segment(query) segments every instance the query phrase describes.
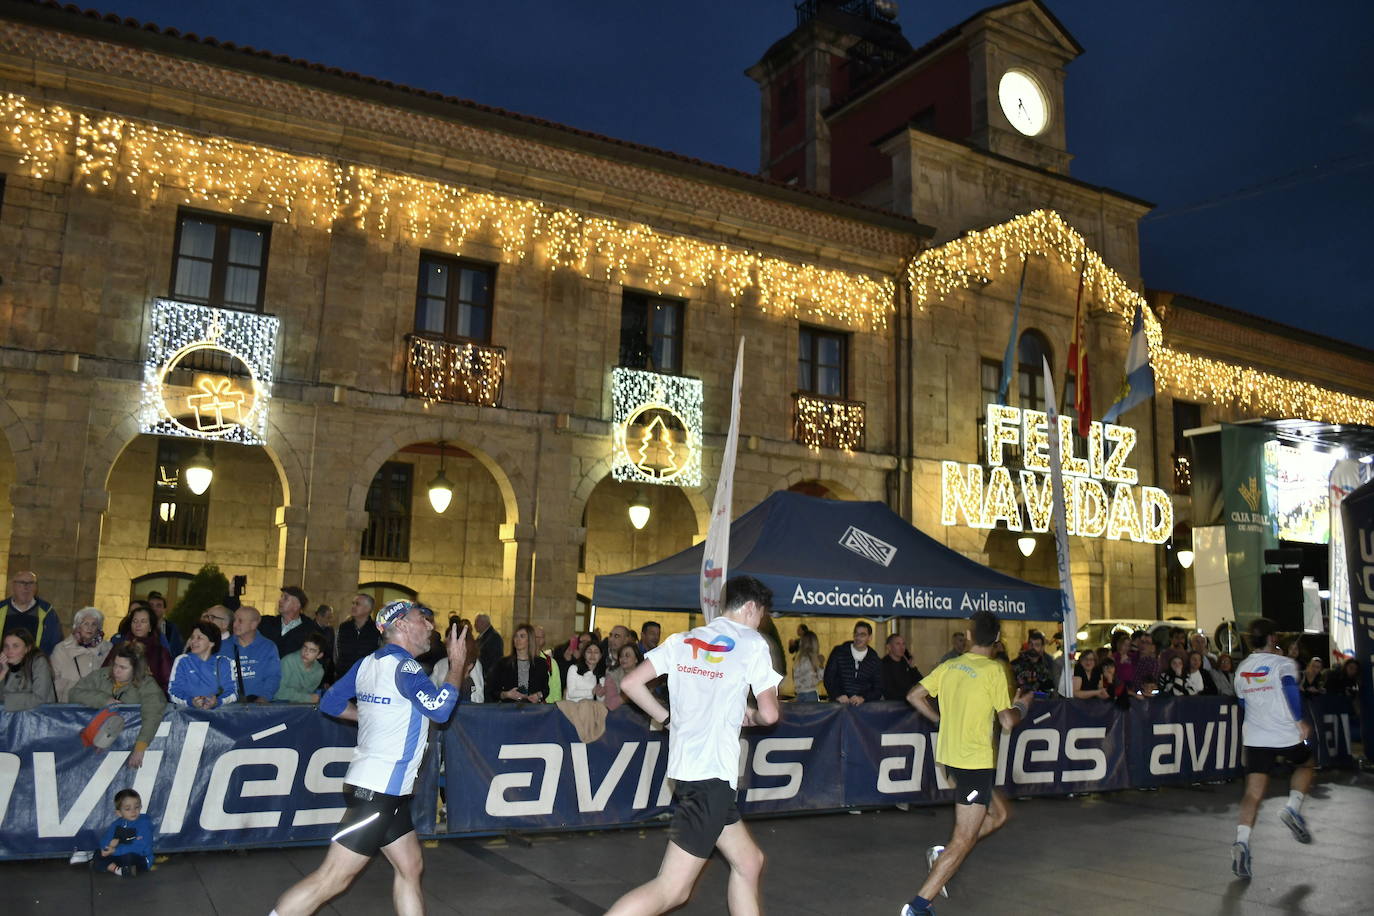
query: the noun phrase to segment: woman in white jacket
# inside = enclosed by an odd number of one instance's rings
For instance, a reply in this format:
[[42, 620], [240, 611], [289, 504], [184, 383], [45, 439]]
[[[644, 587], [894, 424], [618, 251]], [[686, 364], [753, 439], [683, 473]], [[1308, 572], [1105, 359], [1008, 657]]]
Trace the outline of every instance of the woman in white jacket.
[[111, 643], [103, 634], [103, 613], [96, 608], [87, 606], [74, 614], [71, 634], [53, 649], [51, 663], [57, 702], [67, 704], [70, 689], [83, 677], [91, 671], [99, 667], [110, 651]]
[[605, 701], [604, 677], [605, 670], [601, 647], [595, 642], [590, 642], [584, 648], [580, 657], [568, 670], [562, 698], [571, 701], [596, 700]]

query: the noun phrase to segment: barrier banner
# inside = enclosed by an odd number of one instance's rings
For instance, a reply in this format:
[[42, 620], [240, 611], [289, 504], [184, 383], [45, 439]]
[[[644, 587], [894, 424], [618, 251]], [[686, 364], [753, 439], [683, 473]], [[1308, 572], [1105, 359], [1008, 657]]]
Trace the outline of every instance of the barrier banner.
[[[555, 706], [482, 706], [461, 706], [444, 736], [449, 834], [624, 825], [652, 819], [667, 812], [673, 796], [666, 776], [667, 746], [665, 733], [650, 730], [644, 717], [624, 706], [607, 714], [605, 734], [590, 743], [581, 742], [572, 724]], [[832, 704], [786, 704], [784, 719], [769, 730], [747, 729], [741, 739], [740, 809], [746, 814], [841, 807], [845, 791], [840, 776], [840, 708]]]
[[1241, 761], [1241, 721], [1239, 704], [1231, 698], [1197, 696], [1193, 697], [1159, 697], [1131, 702], [1127, 713], [1130, 777], [1130, 785], [1140, 787], [1186, 784], [1227, 779], [1238, 774]]
[[845, 727], [842, 740], [844, 805], [857, 806], [944, 801], [953, 799], [952, 784], [945, 778], [944, 769], [935, 764], [936, 735], [933, 725], [903, 701], [865, 703], [857, 707], [835, 707]]
[[[159, 829], [154, 845], [159, 853], [262, 845], [327, 843], [344, 811], [343, 777], [357, 739], [355, 727], [328, 718], [309, 705], [232, 706], [211, 712], [170, 706], [138, 770], [125, 767], [141, 719], [138, 706], [115, 707], [129, 725], [108, 752], [83, 746], [78, 733], [96, 713], [88, 708], [62, 705], [0, 715], [0, 815], [0, 859], [66, 856], [76, 849], [94, 850], [99, 836], [114, 818], [113, 795], [122, 788], [134, 787]], [[433, 833], [438, 775], [428, 766], [417, 779], [412, 816], [425, 833]]]
[[1359, 738], [1355, 731], [1354, 707], [1350, 698], [1344, 696], [1320, 695], [1307, 698], [1305, 708], [1314, 729], [1313, 743], [1317, 765], [1322, 767], [1355, 768], [1355, 760], [1352, 743]]
[[1008, 795], [1016, 797], [1065, 794], [1117, 790], [1129, 786], [1126, 713], [1105, 699], [1036, 701], [1015, 731], [1001, 734], [996, 782]]

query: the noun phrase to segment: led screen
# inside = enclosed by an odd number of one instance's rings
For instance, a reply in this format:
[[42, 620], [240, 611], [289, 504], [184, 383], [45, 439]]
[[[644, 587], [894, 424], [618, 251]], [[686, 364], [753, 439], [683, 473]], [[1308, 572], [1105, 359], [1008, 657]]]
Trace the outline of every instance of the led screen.
[[1329, 503], [1329, 476], [1336, 459], [1333, 453], [1292, 447], [1271, 440], [1265, 447], [1264, 460], [1268, 502], [1274, 517], [1278, 539], [1327, 544], [1330, 538]]

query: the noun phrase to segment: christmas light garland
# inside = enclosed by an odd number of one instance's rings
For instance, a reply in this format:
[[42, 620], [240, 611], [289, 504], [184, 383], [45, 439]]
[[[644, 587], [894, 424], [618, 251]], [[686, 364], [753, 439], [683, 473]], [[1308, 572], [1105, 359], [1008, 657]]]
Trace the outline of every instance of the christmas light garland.
[[499, 407], [506, 363], [505, 349], [474, 344], [443, 341], [413, 334], [409, 339], [406, 393], [421, 397], [430, 402], [445, 401]]
[[[621, 481], [690, 487], [701, 485], [701, 471], [703, 382], [699, 379], [619, 367], [612, 369], [612, 478]], [[642, 456], [653, 428], [639, 431], [640, 441], [631, 443], [632, 426], [647, 413], [657, 410], [667, 411], [682, 424], [685, 432], [683, 446], [686, 450], [670, 473], [651, 474], [645, 471], [635, 453]], [[670, 452], [673, 448], [666, 441], [668, 430], [659, 429]]]
[[842, 401], [807, 396], [799, 393], [795, 395], [795, 418], [794, 439], [816, 452], [825, 447], [851, 452], [863, 446], [865, 431], [865, 406], [862, 402]]
[[1087, 246], [1085, 239], [1053, 210], [1037, 210], [985, 230], [973, 232], [925, 252], [909, 266], [907, 279], [915, 302], [924, 310], [925, 304], [1003, 274], [1026, 253], [1055, 257], [1075, 271], [1085, 257], [1084, 284], [1096, 308], [1116, 315], [1128, 328], [1138, 307], [1143, 309], [1151, 362], [1158, 385], [1176, 398], [1235, 407], [1258, 416], [1282, 416], [1330, 422], [1374, 424], [1374, 401], [1262, 370], [1173, 349], [1164, 342], [1162, 325], [1141, 296]]
[[857, 327], [883, 328], [896, 305], [893, 279], [798, 263], [739, 248], [661, 232], [645, 224], [611, 219], [551, 205], [355, 164], [348, 164], [108, 114], [87, 114], [8, 93], [0, 106], [0, 135], [20, 151], [20, 167], [36, 178], [52, 179], [67, 155], [75, 159], [74, 182], [90, 191], [119, 188], [130, 194], [213, 205], [233, 212], [251, 202], [262, 205], [272, 217], [324, 227], [329, 232], [344, 219], [383, 238], [398, 237], [459, 252], [471, 238], [495, 238], [506, 261], [521, 261], [541, 251], [548, 269], [568, 269], [584, 276], [684, 297], [704, 287], [719, 286], [732, 308], [743, 304], [752, 289], [761, 311], [793, 316], [805, 313]]

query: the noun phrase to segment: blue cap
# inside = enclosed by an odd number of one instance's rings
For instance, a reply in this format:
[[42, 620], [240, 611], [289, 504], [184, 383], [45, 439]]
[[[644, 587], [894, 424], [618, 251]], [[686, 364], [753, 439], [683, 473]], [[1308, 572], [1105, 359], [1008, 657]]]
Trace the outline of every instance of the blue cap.
[[384, 628], [388, 627], [406, 616], [415, 606], [412, 602], [405, 600], [397, 600], [387, 604], [378, 612], [376, 620], [378, 626]]

